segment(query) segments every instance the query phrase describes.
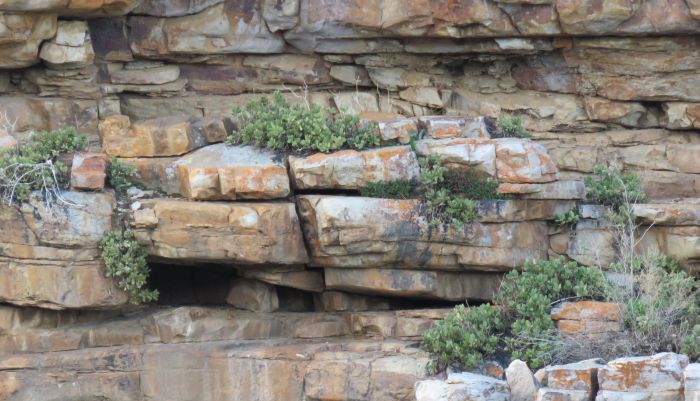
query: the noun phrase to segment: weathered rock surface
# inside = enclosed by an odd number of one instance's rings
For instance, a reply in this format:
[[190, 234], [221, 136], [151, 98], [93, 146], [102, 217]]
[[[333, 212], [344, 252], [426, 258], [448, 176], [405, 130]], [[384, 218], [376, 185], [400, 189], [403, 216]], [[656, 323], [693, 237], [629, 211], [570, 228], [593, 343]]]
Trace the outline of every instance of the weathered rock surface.
[[61, 21], [58, 23], [56, 35], [52, 40], [45, 43], [41, 48], [40, 57], [50, 65], [61, 68], [68, 67], [77, 67], [92, 64], [95, 55], [92, 46], [87, 23], [83, 21]]
[[511, 398], [507, 383], [504, 381], [485, 376], [465, 372], [463, 373], [450, 373], [446, 381], [438, 380], [425, 380], [416, 383], [416, 387], [415, 396], [417, 401], [446, 401], [464, 399], [464, 400], [485, 401], [509, 401]]
[[225, 144], [217, 144], [202, 148], [179, 159], [175, 164], [179, 175], [181, 191], [187, 198], [201, 200], [269, 199], [283, 198], [290, 194], [290, 187], [286, 164], [283, 160], [279, 159], [275, 153], [261, 150], [248, 146], [229, 146]]
[[[614, 393], [615, 392], [674, 393], [680, 396], [679, 392], [682, 388], [682, 379], [683, 371], [688, 364], [688, 356], [671, 353], [662, 353], [647, 357], [636, 357], [620, 358], [609, 362], [603, 367], [598, 370], [598, 380], [601, 391]], [[617, 395], [610, 394], [603, 399], [609, 399]]]
[[438, 156], [445, 164], [454, 168], [461, 167], [470, 168], [497, 178], [500, 182], [520, 184], [531, 183], [545, 183], [552, 182], [558, 179], [558, 170], [543, 147], [535, 143], [525, 140], [513, 138], [503, 139], [459, 139], [425, 140], [419, 142], [416, 146], [417, 153], [422, 156]]
[[115, 206], [113, 194], [103, 193], [63, 192], [62, 197], [76, 206], [57, 206], [49, 211], [42, 200], [35, 197], [20, 208], [6, 206], [0, 207], [0, 220], [3, 228], [0, 233], [0, 273], [0, 299], [9, 303], [55, 309], [116, 307], [126, 303], [126, 295], [115, 287], [111, 279], [107, 279], [96, 248], [99, 241], [111, 228], [113, 210]]
[[619, 304], [595, 301], [579, 301], [577, 302], [564, 302], [553, 307], [551, 313], [552, 318], [556, 323], [557, 328], [564, 334], [584, 337], [604, 334], [608, 332], [621, 330], [622, 324], [622, 310]]
[[467, 299], [478, 300], [491, 300], [500, 283], [502, 275], [490, 273], [451, 273], [447, 272], [382, 268], [382, 269], [325, 268], [325, 288], [372, 295], [450, 300], [455, 301]]
[[156, 199], [142, 201], [143, 210], [152, 210], [153, 219], [135, 220], [136, 234], [140, 242], [146, 246], [150, 255], [168, 259], [179, 259], [214, 262], [233, 265], [260, 264], [276, 264], [293, 265], [306, 263], [308, 258], [294, 204], [282, 202], [278, 203], [203, 203], [180, 200]]
[[70, 174], [72, 189], [98, 191], [104, 189], [107, 169], [107, 160], [105, 155], [100, 153], [78, 153], [73, 156]]
[[506, 378], [512, 401], [535, 401], [538, 391], [533, 374], [525, 362], [518, 359], [510, 363], [505, 372]]
[[522, 264], [526, 259], [545, 257], [547, 246], [547, 231], [544, 222], [518, 222], [495, 224], [477, 222], [467, 223], [462, 231], [447, 227], [431, 227], [419, 213], [417, 201], [330, 196], [307, 195], [298, 197], [298, 205], [306, 239], [311, 253], [311, 263], [318, 266], [337, 267], [386, 267], [417, 268], [437, 270], [461, 270], [504, 271]]
[[304, 158], [298, 158], [291, 156], [289, 160], [290, 170], [296, 189], [302, 190], [315, 189], [357, 189], [364, 188], [367, 184], [377, 182], [389, 182], [399, 180], [417, 180], [420, 174], [420, 169], [415, 155], [408, 146], [398, 146], [361, 151], [345, 150], [329, 154], [320, 153]]
[[284, 47], [284, 42], [280, 36], [270, 32], [262, 17], [260, 10], [252, 3], [247, 7], [242, 7], [240, 2], [229, 0], [203, 10], [197, 14], [171, 18], [132, 17], [128, 20], [132, 30], [128, 40], [135, 55], [146, 57], [153, 57], [173, 55], [211, 54], [224, 53], [281, 53]]

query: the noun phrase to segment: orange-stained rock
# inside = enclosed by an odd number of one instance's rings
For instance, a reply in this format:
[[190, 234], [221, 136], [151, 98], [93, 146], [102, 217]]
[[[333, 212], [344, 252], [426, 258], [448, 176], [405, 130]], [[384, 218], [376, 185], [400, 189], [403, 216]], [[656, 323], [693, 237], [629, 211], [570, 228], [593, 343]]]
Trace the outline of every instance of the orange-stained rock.
[[620, 321], [622, 318], [622, 306], [614, 303], [594, 301], [579, 301], [577, 302], [564, 302], [557, 305], [553, 308], [551, 313], [552, 319], [556, 321], [561, 320], [588, 320], [611, 321]]
[[217, 144], [202, 148], [179, 159], [176, 163], [182, 194], [191, 199], [202, 200], [270, 199], [286, 197], [290, 192], [289, 179], [287, 172], [286, 163], [271, 152], [257, 149], [251, 146], [229, 146], [225, 144]]
[[[99, 260], [89, 260], [85, 261], [73, 260], [19, 259], [0, 257], [0, 300], [17, 305], [54, 309], [77, 308], [93, 308], [118, 307], [126, 303], [128, 297], [121, 290], [117, 289], [112, 279], [106, 278], [104, 267]], [[51, 254], [58, 259], [59, 250], [52, 250]]]
[[513, 183], [543, 183], [556, 181], [558, 178], [558, 169], [548, 154], [547, 150], [543, 146], [531, 141], [514, 138], [494, 139], [496, 147], [496, 166], [497, 178], [500, 182]]
[[418, 117], [419, 125], [424, 131], [426, 137], [434, 139], [457, 138], [461, 137], [472, 138], [490, 138], [484, 117], [473, 118], [465, 117], [437, 116]]
[[296, 265], [305, 263], [308, 259], [294, 204], [290, 203], [219, 203], [164, 199], [142, 200], [143, 210], [153, 209], [157, 221], [156, 225], [149, 218], [149, 224], [135, 230], [137, 238], [147, 249], [150, 255], [162, 258], [225, 263], [230, 265], [241, 264], [273, 264]]
[[619, 358], [609, 362], [598, 370], [598, 379], [600, 390], [614, 392], [650, 392], [655, 393], [676, 392], [679, 396], [682, 388], [682, 372], [688, 364], [688, 356], [671, 353], [661, 353], [651, 356]]
[[108, 155], [118, 157], [144, 157], [181, 155], [195, 148], [197, 144], [193, 137], [190, 123], [186, 117], [167, 117], [141, 121], [131, 124], [128, 116], [109, 116], [99, 124], [103, 141], [103, 148]]
[[329, 154], [318, 153], [305, 158], [298, 158], [290, 156], [289, 161], [291, 174], [297, 189], [360, 189], [374, 182], [389, 182], [399, 180], [415, 180], [419, 178], [420, 171], [417, 159], [415, 155], [408, 146], [395, 146], [362, 151], [344, 150]]
[[349, 268], [386, 267], [414, 268], [457, 271], [461, 270], [504, 271], [520, 266], [528, 259], [545, 257], [548, 246], [546, 223], [542, 221], [513, 222], [490, 224], [477, 221], [466, 223], [462, 230], [456, 230], [448, 225], [432, 227], [419, 211], [419, 201], [337, 196], [304, 195], [297, 197], [297, 204], [307, 242], [314, 266]]
[[612, 303], [593, 301], [579, 301], [577, 302], [566, 302], [556, 305], [552, 310], [551, 314], [552, 318], [556, 323], [558, 329], [565, 335], [580, 335], [584, 336], [593, 335], [599, 335], [613, 331], [617, 331], [621, 329], [622, 321], [622, 311], [620, 305]]
[[74, 155], [72, 163], [70, 175], [71, 179], [71, 188], [81, 190], [85, 190], [98, 191], [104, 189], [106, 175], [107, 163], [106, 155], [99, 153], [79, 153]]
[[597, 377], [598, 371], [603, 365], [604, 361], [597, 359], [592, 359], [570, 364], [545, 367], [547, 386], [553, 389], [583, 391], [588, 394], [588, 398], [593, 397], [597, 388]]

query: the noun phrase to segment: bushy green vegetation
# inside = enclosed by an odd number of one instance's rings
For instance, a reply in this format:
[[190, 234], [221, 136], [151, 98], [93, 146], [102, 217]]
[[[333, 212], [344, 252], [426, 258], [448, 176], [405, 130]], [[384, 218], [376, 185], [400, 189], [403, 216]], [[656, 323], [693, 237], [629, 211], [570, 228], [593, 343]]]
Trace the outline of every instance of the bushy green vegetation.
[[577, 208], [575, 207], [567, 212], [555, 215], [555, 223], [561, 226], [577, 224], [580, 219], [580, 216]]
[[119, 159], [112, 157], [109, 163], [107, 173], [108, 182], [112, 188], [114, 188], [118, 195], [124, 195], [129, 187], [134, 186], [134, 180], [137, 175], [137, 169], [133, 166], [123, 163]]
[[486, 177], [471, 170], [447, 170], [444, 175], [444, 186], [454, 194], [458, 194], [459, 196], [474, 200], [498, 200], [509, 199], [511, 197], [497, 193], [497, 189], [499, 185], [498, 181], [490, 177]]
[[67, 167], [59, 160], [59, 156], [63, 154], [83, 150], [87, 145], [87, 137], [77, 134], [73, 128], [65, 128], [49, 132], [43, 132], [35, 134], [25, 143], [15, 149], [6, 150], [0, 154], [0, 195], [6, 203], [20, 202], [28, 200], [30, 192], [34, 190], [41, 191], [47, 202], [60, 198], [60, 190], [67, 188]]
[[476, 307], [467, 307], [459, 304], [454, 310], [442, 320], [437, 322], [434, 328], [425, 332], [423, 336], [424, 345], [427, 351], [435, 355], [442, 366], [455, 362], [467, 369], [475, 368], [486, 358], [493, 355], [498, 351], [500, 336], [504, 329], [502, 316], [500, 311], [497, 307], [489, 305], [483, 305]]
[[116, 286], [128, 294], [130, 303], [137, 304], [156, 301], [159, 295], [158, 290], [149, 290], [147, 286], [150, 269], [146, 260], [147, 252], [136, 240], [132, 230], [113, 232], [104, 237], [100, 244], [101, 256], [106, 268], [106, 276], [116, 278]]
[[551, 362], [549, 344], [538, 340], [557, 336], [550, 314], [552, 306], [556, 301], [573, 297], [582, 298], [599, 298], [604, 296], [609, 284], [603, 272], [597, 268], [585, 267], [560, 259], [526, 263], [522, 272], [513, 271], [507, 275], [494, 298], [494, 305], [483, 305], [478, 308], [466, 308], [460, 306], [432, 329], [424, 333], [424, 342], [428, 351], [436, 355], [442, 365], [456, 363], [465, 368], [474, 368], [486, 358], [494, 356], [499, 349], [505, 350], [514, 358], [525, 360], [533, 369]]
[[461, 229], [464, 223], [471, 221], [476, 217], [476, 204], [473, 200], [455, 195], [445, 184], [445, 175], [449, 169], [440, 165], [440, 160], [435, 157], [428, 157], [420, 160], [421, 170], [421, 184], [423, 188], [423, 209], [424, 214], [432, 226], [437, 226], [443, 224], [448, 224], [457, 229]]
[[631, 174], [622, 174], [616, 167], [608, 167], [601, 165], [597, 165], [594, 169], [594, 175], [585, 177], [584, 180], [587, 190], [587, 196], [590, 201], [611, 207], [615, 212], [619, 211], [627, 205], [646, 201], [646, 197], [641, 187], [640, 179], [637, 175]]
[[510, 327], [505, 342], [506, 350], [510, 352], [512, 357], [524, 360], [533, 368], [541, 367], [551, 362], [549, 344], [539, 340], [556, 335], [550, 313], [552, 306], [559, 300], [572, 298], [579, 299], [601, 299], [607, 292], [609, 283], [602, 271], [598, 268], [581, 266], [572, 261], [567, 262], [562, 258], [551, 260], [526, 263], [522, 272], [512, 271], [507, 275], [495, 297], [495, 303], [502, 306], [504, 315]]
[[506, 136], [522, 138], [530, 138], [531, 136], [529, 132], [524, 128], [522, 120], [519, 116], [504, 116], [499, 119], [498, 126], [503, 135]]
[[245, 108], [235, 107], [232, 112], [238, 121], [239, 129], [231, 133], [228, 138], [229, 144], [249, 144], [277, 151], [312, 151], [327, 152], [345, 148], [362, 149], [379, 145], [380, 141], [372, 125], [361, 126], [359, 116], [334, 112], [317, 105], [292, 104], [278, 91], [273, 94], [272, 99], [264, 95], [251, 100], [246, 104]]
[[378, 182], [368, 183], [365, 188], [360, 189], [360, 195], [366, 197], [397, 199], [407, 199], [414, 198], [418, 189], [418, 182], [411, 180], [395, 180], [397, 181], [383, 182]]

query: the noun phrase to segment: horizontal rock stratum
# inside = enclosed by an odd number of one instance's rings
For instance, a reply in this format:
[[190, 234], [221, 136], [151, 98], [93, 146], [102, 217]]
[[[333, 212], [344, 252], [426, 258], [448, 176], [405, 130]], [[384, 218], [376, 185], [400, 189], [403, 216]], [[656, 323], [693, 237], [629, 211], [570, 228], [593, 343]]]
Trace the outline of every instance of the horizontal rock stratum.
[[[513, 363], [504, 381], [458, 372], [413, 386], [427, 377], [428, 356], [418, 345], [420, 335], [458, 303], [478, 304], [490, 300], [504, 274], [531, 260], [563, 257], [583, 264], [609, 266], [619, 257], [605, 209], [589, 203], [583, 181], [600, 164], [638, 175], [649, 201], [633, 206], [640, 229], [637, 253], [658, 252], [672, 256], [688, 272], [700, 270], [700, 0], [0, 0], [0, 150], [31, 142], [33, 133], [72, 127], [89, 140], [85, 152], [60, 157], [67, 166], [65, 200], [80, 207], [47, 207], [36, 194], [26, 203], [0, 206], [0, 400], [299, 401], [443, 401], [445, 397], [521, 401], [691, 400], [700, 394], [698, 367], [673, 354], [553, 366], [536, 376], [549, 382], [540, 389], [523, 363]], [[294, 106], [353, 112], [381, 146], [319, 153], [302, 151], [276, 152], [224, 141], [242, 126], [232, 108], [277, 91]], [[447, 224], [429, 225], [419, 192], [398, 200], [361, 197], [370, 186], [421, 180], [420, 157], [439, 156], [450, 175], [487, 178], [490, 200], [476, 201], [477, 218], [458, 229]], [[160, 292], [159, 304], [134, 309], [106, 272], [97, 245], [106, 233], [131, 228], [148, 253], [149, 285]], [[571, 334], [602, 335], [621, 326], [615, 305], [569, 299], [555, 309], [556, 327]], [[136, 187], [114, 193], [111, 181], [116, 161], [136, 168]], [[556, 218], [579, 214], [577, 223], [558, 224]], [[285, 133], [261, 128], [255, 135]]]

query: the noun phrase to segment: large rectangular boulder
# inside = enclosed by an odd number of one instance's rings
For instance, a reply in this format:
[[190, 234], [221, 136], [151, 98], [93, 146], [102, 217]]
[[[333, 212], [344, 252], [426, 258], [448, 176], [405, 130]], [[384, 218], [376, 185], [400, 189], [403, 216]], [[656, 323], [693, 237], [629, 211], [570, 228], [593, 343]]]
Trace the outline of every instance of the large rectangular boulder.
[[304, 158], [290, 157], [290, 171], [297, 189], [358, 189], [366, 187], [368, 183], [381, 182], [388, 182], [400, 180], [417, 180], [420, 174], [420, 170], [416, 156], [408, 146], [396, 146], [362, 151], [344, 150], [329, 154], [318, 153]]
[[447, 226], [432, 227], [420, 213], [418, 200], [400, 200], [354, 197], [307, 195], [296, 198], [313, 265], [327, 267], [365, 268], [370, 267], [417, 268], [437, 270], [506, 271], [523, 265], [526, 260], [546, 258], [548, 244], [547, 229], [545, 221], [490, 223], [475, 221], [466, 224], [460, 230]]
[[294, 204], [285, 202], [267, 203], [205, 203], [182, 200], [161, 199], [143, 200], [142, 209], [135, 213], [136, 237], [147, 249], [151, 256], [169, 259], [179, 259], [214, 262], [232, 265], [249, 265], [270, 264], [293, 265], [306, 263], [308, 258]]

